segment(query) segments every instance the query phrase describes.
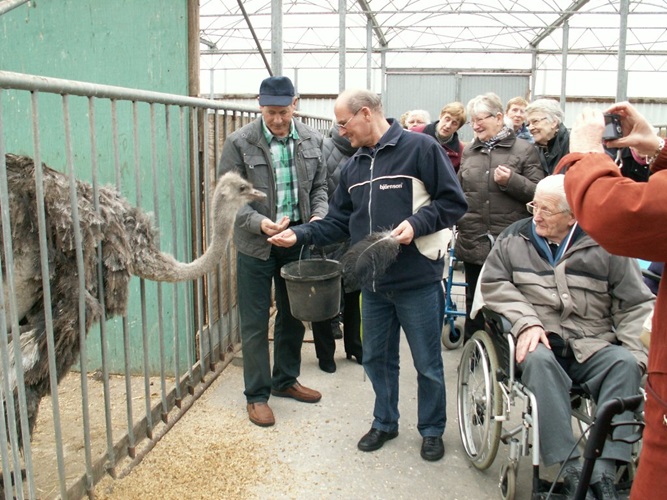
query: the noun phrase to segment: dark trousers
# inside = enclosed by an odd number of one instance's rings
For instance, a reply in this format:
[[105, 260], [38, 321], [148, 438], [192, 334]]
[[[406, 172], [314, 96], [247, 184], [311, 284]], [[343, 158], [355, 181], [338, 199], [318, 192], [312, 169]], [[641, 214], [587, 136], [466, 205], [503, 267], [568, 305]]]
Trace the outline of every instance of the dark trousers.
[[[280, 275], [280, 270], [283, 265], [299, 259], [300, 247], [282, 248], [273, 246], [268, 260], [265, 261], [237, 252], [237, 281], [241, 336], [242, 341], [245, 394], [248, 402], [266, 402], [269, 398], [272, 387], [278, 390], [284, 390], [295, 383], [300, 373], [301, 350], [305, 329], [303, 323], [291, 315], [285, 281]], [[268, 332], [272, 284], [275, 288], [275, 300], [277, 310], [274, 329], [274, 364], [271, 372], [269, 351]]]
[[[345, 350], [346, 354], [352, 355], [359, 359], [362, 357], [362, 350], [360, 334], [360, 328], [361, 320], [359, 300], [361, 291], [355, 291], [343, 294], [343, 334]], [[335, 350], [335, 342], [333, 331], [335, 327], [340, 321], [338, 316], [328, 320], [312, 323], [313, 338], [317, 359], [324, 361], [333, 361]]]
[[466, 314], [464, 328], [464, 341], [468, 341], [477, 330], [484, 330], [484, 324], [485, 326], [484, 318], [481, 312], [474, 319], [470, 318], [470, 314], [472, 307], [474, 296], [482, 266], [480, 265], [464, 262], [465, 279], [467, 284], [466, 291]]
[[361, 291], [358, 290], [344, 294], [343, 322], [344, 326], [343, 330], [344, 346], [346, 354], [355, 356], [357, 360], [362, 360], [361, 323], [360, 301]]

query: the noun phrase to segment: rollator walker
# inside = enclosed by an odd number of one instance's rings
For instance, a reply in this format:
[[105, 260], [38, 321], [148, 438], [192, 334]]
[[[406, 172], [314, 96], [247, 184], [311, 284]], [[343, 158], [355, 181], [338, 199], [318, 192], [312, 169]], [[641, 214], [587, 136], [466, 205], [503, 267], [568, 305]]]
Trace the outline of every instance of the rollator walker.
[[445, 347], [450, 350], [456, 349], [462, 344], [464, 337], [462, 329], [456, 323], [456, 319], [460, 317], [465, 318], [466, 313], [465, 306], [465, 292], [468, 285], [465, 281], [459, 281], [455, 280], [454, 272], [458, 262], [455, 256], [455, 246], [457, 234], [455, 225], [452, 229], [452, 235], [448, 247], [448, 256], [446, 260], [447, 272], [445, 283], [445, 304], [444, 319], [442, 331], [442, 342]]

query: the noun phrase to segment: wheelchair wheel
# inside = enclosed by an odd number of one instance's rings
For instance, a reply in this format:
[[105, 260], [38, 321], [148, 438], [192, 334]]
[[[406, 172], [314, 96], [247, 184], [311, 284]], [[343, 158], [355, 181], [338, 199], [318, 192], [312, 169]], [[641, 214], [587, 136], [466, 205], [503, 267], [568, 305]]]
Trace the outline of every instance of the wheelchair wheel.
[[518, 474], [516, 463], [511, 461], [506, 463], [501, 467], [500, 474], [500, 481], [499, 485], [502, 500], [514, 500], [516, 492], [517, 472]]
[[489, 335], [484, 331], [477, 331], [465, 345], [458, 370], [457, 406], [461, 439], [468, 458], [477, 469], [485, 470], [493, 463], [498, 450], [502, 423], [495, 417], [502, 414], [503, 402], [496, 376], [499, 365], [495, 348]]
[[581, 434], [580, 445], [582, 452], [585, 450], [589, 432], [597, 410], [597, 407], [594, 401], [588, 397], [580, 397], [578, 406], [572, 409], [575, 411], [575, 418], [579, 433]]
[[459, 327], [455, 325], [454, 330], [451, 329], [450, 322], [445, 320], [443, 324], [442, 333], [442, 342], [445, 347], [449, 350], [455, 350], [462, 344], [464, 337], [463, 333]]

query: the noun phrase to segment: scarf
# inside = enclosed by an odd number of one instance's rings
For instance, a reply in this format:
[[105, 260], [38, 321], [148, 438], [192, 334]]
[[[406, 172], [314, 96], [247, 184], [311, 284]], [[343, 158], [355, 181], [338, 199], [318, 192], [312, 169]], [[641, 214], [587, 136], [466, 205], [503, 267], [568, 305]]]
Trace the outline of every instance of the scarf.
[[487, 149], [491, 150], [495, 148], [498, 143], [510, 136], [512, 132], [510, 130], [505, 124], [502, 129], [493, 137], [487, 141], [480, 141]]

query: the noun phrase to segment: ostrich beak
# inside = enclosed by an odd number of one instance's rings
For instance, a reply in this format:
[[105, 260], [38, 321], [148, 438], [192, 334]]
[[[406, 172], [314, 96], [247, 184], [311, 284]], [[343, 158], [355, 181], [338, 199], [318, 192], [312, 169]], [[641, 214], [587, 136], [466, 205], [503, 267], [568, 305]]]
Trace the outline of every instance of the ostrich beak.
[[266, 194], [254, 188], [248, 193], [247, 194], [249, 201], [263, 201], [267, 196]]

